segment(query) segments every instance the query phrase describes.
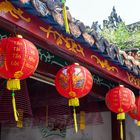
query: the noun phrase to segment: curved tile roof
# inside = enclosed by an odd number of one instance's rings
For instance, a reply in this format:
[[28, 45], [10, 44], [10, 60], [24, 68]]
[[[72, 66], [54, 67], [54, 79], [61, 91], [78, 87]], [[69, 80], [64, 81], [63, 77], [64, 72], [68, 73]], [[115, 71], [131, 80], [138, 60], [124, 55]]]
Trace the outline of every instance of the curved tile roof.
[[12, 3], [19, 6], [19, 7], [23, 8], [28, 12], [36, 16], [48, 24], [52, 25], [54, 27], [62, 32], [68, 36], [72, 37], [75, 41], [82, 43], [91, 49], [91, 51], [95, 51], [110, 61], [118, 65], [124, 69], [130, 72], [131, 72], [137, 76], [140, 77], [140, 49], [135, 57], [126, 51], [121, 50], [116, 46], [114, 44], [110, 44], [106, 39], [99, 35], [97, 31], [100, 27], [96, 26], [98, 22], [94, 22], [94, 23], [91, 29], [89, 26], [84, 25], [84, 23], [72, 17], [70, 13], [68, 6], [67, 9], [67, 15], [69, 23], [70, 33], [71, 34], [67, 34], [65, 31], [63, 18], [62, 13], [62, 5], [60, 1], [61, 0], [23, 0], [29, 2], [24, 4], [18, 0], [11, 0]]

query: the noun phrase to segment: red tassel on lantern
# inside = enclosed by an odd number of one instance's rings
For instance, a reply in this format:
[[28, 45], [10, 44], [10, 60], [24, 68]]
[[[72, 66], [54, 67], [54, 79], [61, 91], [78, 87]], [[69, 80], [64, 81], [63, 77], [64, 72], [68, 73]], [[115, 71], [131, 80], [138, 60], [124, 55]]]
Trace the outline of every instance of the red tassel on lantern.
[[121, 140], [123, 140], [123, 131], [122, 120], [126, 119], [125, 118], [125, 112], [131, 111], [129, 110], [133, 107], [131, 106], [134, 106], [135, 101], [135, 97], [133, 92], [129, 89], [124, 87], [125, 86], [120, 85], [120, 86], [114, 88], [110, 90], [109, 91], [106, 95], [105, 99], [107, 107], [113, 112], [118, 113], [117, 115], [117, 119], [120, 120], [120, 130]]
[[59, 93], [63, 96], [69, 99], [69, 106], [73, 106], [73, 113], [74, 121], [75, 131], [77, 132], [78, 130], [76, 116], [76, 112], [75, 107], [79, 106], [79, 98], [80, 98], [88, 94], [89, 91], [91, 90], [93, 81], [92, 78], [92, 76], [88, 70], [82, 66], [81, 66], [77, 64], [71, 64], [73, 65], [69, 65], [59, 70], [56, 76], [55, 81], [56, 88]]
[[19, 37], [13, 37], [5, 38], [1, 39], [0, 46], [0, 76], [3, 78], [8, 79], [7, 84], [7, 89], [12, 91], [12, 100], [14, 115], [16, 121], [18, 121], [18, 117], [16, 107], [15, 99], [15, 95], [14, 91], [16, 90], [20, 90], [20, 80], [28, 77], [33, 74], [37, 67], [39, 60], [38, 50], [36, 48], [31, 42], [27, 40], [22, 38], [22, 36], [17, 36]]

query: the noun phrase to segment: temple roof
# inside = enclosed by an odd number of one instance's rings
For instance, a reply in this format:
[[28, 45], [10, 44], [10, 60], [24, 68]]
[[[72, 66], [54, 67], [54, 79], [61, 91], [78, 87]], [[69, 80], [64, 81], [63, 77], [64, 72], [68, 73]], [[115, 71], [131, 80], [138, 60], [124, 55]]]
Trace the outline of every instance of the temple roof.
[[[38, 17], [39, 19], [52, 26], [63, 33], [63, 34], [71, 37], [72, 38], [76, 41], [82, 43], [80, 44], [84, 44], [93, 51], [97, 52], [98, 53], [110, 61], [118, 65], [127, 71], [128, 71], [139, 77], [140, 75], [140, 48], [131, 49], [126, 50], [122, 50], [118, 47], [115, 45], [111, 43], [106, 39], [103, 36], [99, 35], [98, 30], [100, 30], [100, 25], [99, 27], [98, 22], [93, 22], [93, 23], [92, 27], [91, 27], [84, 25], [84, 23], [79, 20], [75, 19], [71, 14], [68, 7], [66, 7], [67, 11], [68, 23], [69, 21], [70, 34], [67, 34], [65, 30], [62, 12], [62, 5], [60, 1], [61, 0], [29, 0], [28, 3], [22, 3], [18, 0], [11, 0], [11, 2], [21, 8], [22, 8], [29, 13], [33, 15]], [[131, 53], [130, 52], [134, 50], [136, 49], [135, 55]], [[117, 19], [121, 21], [121, 17]]]

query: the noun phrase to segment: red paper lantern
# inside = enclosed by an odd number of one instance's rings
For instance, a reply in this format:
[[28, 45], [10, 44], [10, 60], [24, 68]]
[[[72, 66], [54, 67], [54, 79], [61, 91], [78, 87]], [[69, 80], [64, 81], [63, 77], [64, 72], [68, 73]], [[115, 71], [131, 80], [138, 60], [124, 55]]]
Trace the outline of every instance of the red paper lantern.
[[107, 107], [113, 112], [118, 113], [124, 113], [130, 111], [130, 110], [132, 107], [133, 106], [134, 106], [135, 101], [135, 97], [133, 92], [129, 89], [124, 87], [124, 86], [121, 85], [121, 86], [116, 87], [110, 90], [109, 91], [106, 95], [106, 99], [105, 97]]
[[92, 84], [93, 82], [91, 73], [85, 68], [76, 64], [72, 64], [72, 65], [67, 66], [59, 70], [56, 76], [55, 81], [56, 88], [59, 93], [63, 96], [70, 99], [79, 98], [80, 98], [88, 94], [92, 87]]
[[125, 112], [131, 111], [129, 110], [133, 108], [131, 107], [134, 107], [135, 99], [134, 93], [129, 89], [124, 87], [125, 86], [120, 85], [120, 86], [114, 88], [110, 90], [109, 91], [106, 95], [105, 99], [107, 107], [113, 112], [118, 113], [117, 118], [119, 121], [120, 119], [120, 134], [121, 140], [123, 140], [123, 131], [122, 120], [126, 119], [125, 118]]
[[20, 90], [20, 79], [24, 79], [28, 77], [33, 74], [37, 67], [39, 60], [38, 50], [36, 48], [31, 42], [25, 39], [23, 39], [20, 35], [19, 37], [15, 37], [5, 38], [1, 39], [0, 46], [0, 76], [3, 78], [8, 79], [7, 84], [7, 88], [8, 90], [12, 90], [12, 98], [13, 108], [16, 122], [18, 119], [16, 109], [14, 94], [14, 90]]
[[28, 77], [33, 74], [37, 67], [39, 60], [38, 51], [34, 45], [29, 41], [25, 39], [17, 37], [11, 37], [9, 38], [5, 38], [1, 40], [0, 45], [0, 75], [2, 78], [9, 79], [9, 78], [14, 79], [24, 79]]
[[137, 125], [140, 126], [140, 98], [138, 95], [135, 100], [135, 107], [127, 113], [130, 115], [131, 119], [132, 118], [136, 120], [137, 120]]
[[[91, 73], [85, 68], [84, 67], [77, 64], [73, 64], [71, 65], [65, 66], [64, 68], [60, 69], [56, 75], [55, 82], [56, 88], [59, 93], [63, 96], [69, 99], [69, 106], [71, 106], [76, 107], [74, 106], [79, 106], [79, 102], [78, 98], [80, 98], [88, 94], [92, 87], [93, 81]], [[76, 133], [77, 131], [77, 125], [76, 127], [75, 125]], [[75, 115], [74, 118], [75, 122], [76, 121], [75, 119]], [[74, 124], [76, 125], [76, 123]], [[75, 113], [75, 110], [74, 111]]]

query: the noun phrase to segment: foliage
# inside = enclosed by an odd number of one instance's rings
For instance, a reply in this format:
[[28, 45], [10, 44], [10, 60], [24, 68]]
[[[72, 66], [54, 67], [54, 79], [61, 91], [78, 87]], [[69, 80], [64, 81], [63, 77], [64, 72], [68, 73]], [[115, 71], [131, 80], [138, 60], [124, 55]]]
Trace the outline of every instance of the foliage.
[[120, 48], [122, 49], [129, 48], [139, 47], [140, 45], [140, 27], [138, 25], [134, 26], [128, 26], [124, 24], [126, 23], [122, 22], [121, 22], [116, 25], [117, 26], [109, 27], [110, 28], [104, 27], [100, 32], [100, 34], [105, 38], [111, 43], [115, 44], [116, 45]]

